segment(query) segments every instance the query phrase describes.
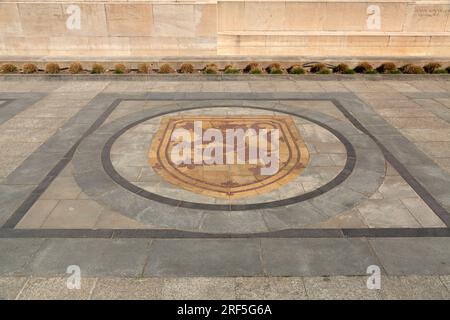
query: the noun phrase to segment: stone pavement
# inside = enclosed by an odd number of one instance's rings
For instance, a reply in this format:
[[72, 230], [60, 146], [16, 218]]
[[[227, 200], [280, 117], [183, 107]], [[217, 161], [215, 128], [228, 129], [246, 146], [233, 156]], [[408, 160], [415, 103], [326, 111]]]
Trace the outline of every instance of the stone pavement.
[[[355, 298], [430, 297], [448, 298], [448, 277], [450, 270], [450, 77], [384, 77], [374, 81], [372, 77], [330, 78], [263, 77], [216, 81], [201, 77], [182, 80], [175, 78], [136, 81], [99, 79], [92, 80], [5, 78], [0, 83], [0, 293], [5, 298], [73, 296], [83, 298], [105, 298], [117, 291], [115, 287], [129, 287], [129, 296], [168, 298], [186, 291], [187, 286], [198, 286], [191, 297], [211, 296], [241, 298], [253, 293], [258, 297], [319, 298], [329, 292], [329, 297], [354, 294]], [[173, 125], [189, 130], [196, 119], [205, 121], [205, 128], [218, 126], [224, 129], [237, 124], [251, 128], [280, 128], [282, 133], [280, 148], [280, 170], [273, 176], [260, 176], [261, 164], [175, 166], [166, 155], [173, 146], [165, 132]], [[79, 265], [86, 285], [76, 293], [45, 289], [62, 285], [68, 265]], [[380, 291], [366, 290], [367, 267], [371, 265], [378, 265], [387, 286]], [[416, 287], [409, 293], [399, 288]]]
[[185, 299], [254, 299], [285, 300], [330, 299], [376, 300], [383, 299], [450, 299], [450, 280], [448, 276], [420, 276], [382, 277], [380, 290], [368, 290], [366, 286], [366, 277], [333, 276], [333, 277], [220, 277], [213, 278], [201, 277], [179, 277], [163, 278], [159, 277], [132, 279], [112, 277], [92, 278], [82, 278], [80, 289], [67, 290], [66, 277], [0, 277], [0, 297], [4, 299], [35, 300], [40, 299]]

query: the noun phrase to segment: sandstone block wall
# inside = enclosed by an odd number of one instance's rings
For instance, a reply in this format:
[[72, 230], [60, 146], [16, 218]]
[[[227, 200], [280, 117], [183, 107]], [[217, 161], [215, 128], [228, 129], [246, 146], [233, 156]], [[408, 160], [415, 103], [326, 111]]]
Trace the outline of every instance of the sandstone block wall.
[[286, 56], [345, 57], [360, 56], [377, 57], [381, 56], [400, 57], [414, 56], [427, 57], [450, 57], [450, 0], [380, 0], [376, 1], [346, 0], [191, 0], [112, 0], [96, 1], [40, 0], [0, 1], [0, 57], [145, 57], [170, 56]]

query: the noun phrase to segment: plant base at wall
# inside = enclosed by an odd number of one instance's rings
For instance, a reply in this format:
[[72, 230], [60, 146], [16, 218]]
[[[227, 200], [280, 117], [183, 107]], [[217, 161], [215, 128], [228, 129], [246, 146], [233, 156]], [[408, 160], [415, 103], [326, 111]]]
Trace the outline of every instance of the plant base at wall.
[[59, 75], [69, 74], [73, 75], [94, 74], [108, 74], [112, 75], [135, 74], [143, 75], [154, 74], [166, 75], [177, 74], [193, 74], [216, 75], [222, 74], [231, 76], [244, 74], [257, 75], [273, 75], [284, 74], [297, 75], [318, 74], [322, 75], [333, 74], [389, 74], [393, 75], [400, 74], [446, 74], [450, 73], [450, 66], [444, 66], [438, 62], [430, 62], [422, 66], [414, 64], [407, 64], [399, 66], [392, 62], [385, 62], [377, 66], [375, 66], [367, 62], [361, 62], [357, 64], [352, 68], [348, 65], [344, 63], [333, 65], [318, 62], [283, 65], [277, 62], [264, 65], [262, 63], [252, 62], [242, 68], [228, 64], [221, 68], [216, 63], [209, 63], [200, 68], [196, 68], [190, 63], [184, 63], [178, 67], [169, 63], [162, 64], [158, 67], [152, 68], [151, 64], [143, 62], [137, 64], [137, 68], [133, 68], [123, 63], [119, 63], [109, 70], [99, 62], [88, 66], [84, 66], [79, 62], [74, 62], [61, 66], [59, 64], [50, 62], [45, 65], [44, 69], [39, 69], [36, 63], [29, 62], [19, 66], [14, 63], [0, 63], [0, 74], [38, 74]]

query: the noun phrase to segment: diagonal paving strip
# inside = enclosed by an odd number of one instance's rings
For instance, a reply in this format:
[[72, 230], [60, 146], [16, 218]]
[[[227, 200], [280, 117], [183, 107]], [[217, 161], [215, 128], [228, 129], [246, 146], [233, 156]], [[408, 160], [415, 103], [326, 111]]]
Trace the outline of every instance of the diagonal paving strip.
[[421, 197], [433, 210], [447, 226], [450, 226], [450, 199], [446, 190], [450, 183], [450, 175], [434, 163], [435, 162], [417, 148], [414, 144], [404, 137], [401, 133], [389, 126], [385, 120], [364, 103], [355, 99], [349, 100], [340, 99], [339, 101], [344, 104], [350, 113], [367, 129], [367, 133], [375, 138], [388, 160], [400, 174], [415, 190]]

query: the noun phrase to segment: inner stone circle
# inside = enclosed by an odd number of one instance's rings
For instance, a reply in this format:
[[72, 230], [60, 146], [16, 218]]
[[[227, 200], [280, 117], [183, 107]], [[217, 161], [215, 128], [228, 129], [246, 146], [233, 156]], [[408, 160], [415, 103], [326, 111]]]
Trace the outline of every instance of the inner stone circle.
[[[145, 121], [128, 130], [115, 141], [111, 149], [111, 161], [116, 171], [124, 178], [136, 186], [152, 193], [177, 200], [208, 204], [254, 204], [282, 200], [310, 192], [329, 182], [343, 170], [347, 159], [346, 148], [339, 139], [323, 127], [299, 117], [291, 116], [278, 112], [246, 108], [216, 107], [174, 113]], [[258, 166], [247, 163], [237, 164], [205, 164], [176, 166], [166, 154], [171, 147], [169, 128], [173, 130], [177, 125], [191, 131], [194, 120], [202, 119], [205, 128], [220, 127], [224, 130], [231, 127], [248, 128], [260, 127], [265, 129], [280, 128], [279, 159], [279, 169], [275, 174], [264, 176], [258, 172]], [[246, 143], [247, 156], [250, 148]]]

